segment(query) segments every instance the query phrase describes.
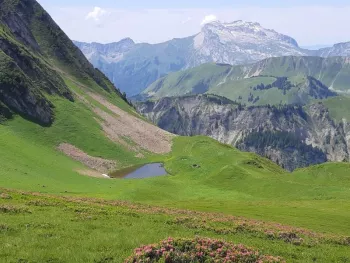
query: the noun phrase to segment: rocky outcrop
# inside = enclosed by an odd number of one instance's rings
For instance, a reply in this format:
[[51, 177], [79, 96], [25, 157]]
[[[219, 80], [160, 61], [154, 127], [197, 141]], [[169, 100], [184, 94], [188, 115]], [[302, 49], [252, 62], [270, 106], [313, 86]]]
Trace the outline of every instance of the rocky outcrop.
[[[6, 108], [23, 116], [44, 125], [49, 125], [54, 121], [53, 105], [45, 97], [42, 92], [42, 91], [49, 87], [45, 85], [42, 89], [38, 87], [37, 83], [33, 81], [35, 79], [40, 80], [40, 74], [35, 76], [35, 70], [39, 70], [31, 67], [31, 60], [28, 65], [24, 59], [23, 61], [28, 69], [33, 71], [33, 79], [29, 78], [13, 59], [0, 50], [0, 102], [7, 106]], [[44, 85], [47, 78], [43, 78], [42, 84]], [[2, 115], [7, 118], [12, 115], [7, 114]], [[28, 75], [29, 71], [27, 71]]]
[[194, 37], [194, 55], [190, 57], [189, 65], [193, 66], [197, 66], [204, 63], [209, 62], [225, 63], [235, 65], [247, 64], [271, 57], [288, 56], [298, 56], [307, 55], [307, 51], [300, 48], [295, 39], [270, 29], [263, 28], [259, 23], [249, 22], [239, 20], [231, 23], [224, 23], [217, 21], [204, 25], [200, 33]]
[[292, 171], [297, 168], [308, 166], [314, 164], [319, 164], [327, 161], [327, 156], [323, 151], [316, 147], [306, 144], [298, 137], [292, 133], [288, 132], [274, 131], [269, 131], [259, 132], [260, 131], [250, 133], [234, 146], [243, 151], [254, 152], [262, 156], [264, 156], [288, 170]]
[[[296, 168], [326, 161], [338, 161], [349, 160], [350, 144], [350, 126], [345, 122], [336, 123], [330, 116], [327, 108], [321, 103], [317, 103], [305, 108], [298, 106], [272, 106], [246, 107], [223, 98], [211, 95], [199, 95], [186, 97], [166, 98], [155, 101], [149, 101], [136, 104], [140, 113], [162, 128], [176, 134], [189, 136], [196, 135], [207, 135], [221, 142], [235, 146], [269, 157], [276, 162], [291, 170]], [[295, 148], [287, 146], [270, 147], [266, 144], [263, 152], [253, 145], [244, 145], [245, 138], [254, 133], [275, 133], [282, 132], [295, 137], [300, 145]], [[298, 162], [298, 156], [304, 156], [305, 148], [309, 153], [308, 162]], [[282, 140], [284, 136], [277, 137]]]
[[44, 94], [55, 94], [66, 98], [73, 101], [73, 96], [64, 82], [57, 72], [52, 69], [44, 60], [41, 53], [43, 52], [35, 38], [31, 25], [31, 14], [38, 5], [35, 1], [27, 0], [15, 3], [4, 0], [0, 2], [0, 20], [2, 31], [0, 31], [0, 100], [8, 109], [42, 125], [51, 125], [54, 119], [53, 105]]

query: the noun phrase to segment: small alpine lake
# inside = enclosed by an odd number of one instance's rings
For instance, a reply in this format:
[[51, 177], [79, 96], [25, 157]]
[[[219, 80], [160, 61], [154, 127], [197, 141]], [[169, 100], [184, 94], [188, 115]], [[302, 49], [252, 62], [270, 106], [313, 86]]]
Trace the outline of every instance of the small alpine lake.
[[141, 179], [148, 178], [152, 177], [165, 176], [169, 175], [166, 171], [163, 164], [161, 163], [151, 163], [149, 164], [141, 165], [129, 167], [121, 170], [116, 171], [110, 174], [109, 173], [110, 178], [117, 179]]

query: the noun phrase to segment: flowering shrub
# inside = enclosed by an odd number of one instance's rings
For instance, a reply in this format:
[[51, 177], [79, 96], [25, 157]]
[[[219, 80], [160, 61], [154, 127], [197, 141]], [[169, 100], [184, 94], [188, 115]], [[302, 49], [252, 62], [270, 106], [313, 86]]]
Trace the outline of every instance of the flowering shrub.
[[[198, 218], [194, 219], [189, 217], [178, 217], [174, 220], [170, 220], [166, 223], [171, 224], [181, 225], [193, 229], [201, 229], [214, 232], [218, 234], [224, 234], [224, 235], [237, 233], [238, 232], [244, 232], [257, 235], [271, 239], [283, 240], [287, 243], [290, 243], [296, 245], [300, 245], [305, 243], [303, 238], [300, 237], [299, 234], [303, 234], [307, 236], [308, 232], [302, 230], [280, 225], [274, 228], [266, 228], [270, 226], [260, 222], [252, 220], [244, 222], [240, 222], [236, 221], [230, 224], [230, 220], [228, 220], [223, 217], [213, 219], [211, 221], [223, 223], [219, 226], [216, 226], [210, 223], [210, 220]], [[310, 242], [307, 244], [310, 245]]]
[[210, 239], [203, 239], [197, 238], [193, 240], [187, 239], [175, 239], [169, 238], [157, 244], [144, 246], [136, 249], [135, 250], [132, 256], [125, 260], [125, 263], [153, 263], [157, 262], [174, 263], [229, 263], [233, 262], [244, 263], [270, 263], [285, 262], [282, 258], [263, 255], [257, 251], [247, 248], [242, 245], [236, 245], [218, 240]]

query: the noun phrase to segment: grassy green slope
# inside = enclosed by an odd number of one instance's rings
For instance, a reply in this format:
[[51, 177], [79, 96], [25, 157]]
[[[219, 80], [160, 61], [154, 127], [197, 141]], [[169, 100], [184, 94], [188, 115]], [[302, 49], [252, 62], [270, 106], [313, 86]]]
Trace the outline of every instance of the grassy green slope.
[[326, 100], [323, 102], [329, 110], [332, 118], [339, 122], [345, 119], [350, 122], [350, 98], [345, 96], [341, 96], [339, 97], [333, 98]]
[[[93, 110], [99, 110], [118, 118], [114, 113], [88, 95], [88, 91], [98, 94], [104, 99], [130, 114], [140, 117], [135, 111], [124, 99], [120, 93], [102, 73], [94, 69], [80, 51], [35, 0], [14, 1], [6, 0], [0, 2], [0, 70], [0, 113], [7, 116], [0, 116], [1, 143], [4, 174], [2, 181], [18, 185], [17, 176], [23, 177], [20, 181], [24, 184], [24, 188], [29, 189], [35, 184], [49, 184], [57, 186], [55, 192], [62, 192], [67, 185], [77, 185], [77, 189], [85, 189], [94, 188], [95, 182], [85, 177], [86, 183], [79, 184], [76, 170], [86, 168], [64, 156], [55, 149], [62, 143], [67, 143], [75, 146], [91, 156], [104, 158], [117, 161], [118, 167], [122, 167], [147, 162], [152, 155], [143, 150], [144, 159], [136, 158], [137, 153], [129, 148], [127, 144], [134, 144], [128, 137], [124, 146], [109, 139], [103, 131], [100, 122], [104, 121]], [[45, 127], [36, 123], [42, 124], [44, 119]], [[9, 112], [8, 107], [14, 112]], [[29, 117], [25, 119], [19, 116]]]
[[152, 85], [146, 93], [153, 98], [158, 98], [170, 96], [180, 96], [186, 94], [199, 94], [203, 93], [212, 94], [223, 96], [237, 102], [248, 105], [259, 105], [298, 104], [307, 104], [319, 97], [335, 96], [328, 91], [326, 87], [321, 87], [322, 83], [316, 83], [311, 87], [309, 78], [303, 75], [297, 75], [286, 79], [294, 86], [285, 91], [275, 86], [268, 89], [255, 89], [259, 85], [272, 85], [276, 82], [277, 78], [268, 76], [262, 76], [240, 79], [230, 77], [228, 66], [216, 66], [214, 63], [187, 71], [174, 73], [158, 81]]
[[258, 91], [254, 91], [249, 88], [254, 87], [261, 84], [261, 83], [266, 85], [271, 84], [276, 80], [276, 78], [270, 77], [256, 77], [254, 78], [237, 80], [233, 81], [226, 82], [220, 85], [216, 85], [209, 90], [208, 93], [220, 95], [244, 104], [250, 104], [248, 100], [250, 93], [260, 97], [258, 104], [264, 105], [269, 104], [279, 104], [281, 100], [285, 100], [282, 91], [278, 90], [277, 88], [273, 88], [268, 90]]
[[[280, 222], [327, 232], [350, 233], [350, 229], [347, 222], [350, 215], [345, 208], [350, 207], [349, 192], [350, 183], [348, 177], [350, 166], [346, 164], [328, 164], [320, 167], [318, 177], [329, 176], [329, 171], [334, 171], [332, 175], [337, 177], [338, 183], [328, 185], [315, 179], [315, 174], [309, 174], [308, 169], [297, 172], [304, 177], [303, 183], [293, 179], [294, 174], [288, 174], [269, 161], [250, 153], [244, 153], [205, 137], [175, 138], [172, 154], [166, 156], [150, 157], [144, 161], [164, 161], [166, 169], [174, 176], [141, 180], [109, 180], [92, 178], [79, 175], [75, 172], [81, 165], [56, 152], [52, 144], [44, 145], [46, 136], [53, 138], [55, 134], [44, 133], [40, 136], [34, 136], [35, 130], [24, 126], [33, 124], [20, 119], [15, 119], [7, 126], [0, 126], [1, 134], [0, 147], [10, 149], [0, 154], [1, 161], [4, 165], [0, 172], [0, 185], [4, 187], [58, 194], [64, 194], [134, 201], [171, 207], [220, 212]], [[94, 140], [87, 142], [80, 142], [83, 149], [97, 156], [116, 158], [129, 164], [135, 160], [130, 157], [123, 159], [121, 150], [113, 152], [112, 145], [94, 144]], [[67, 140], [75, 140], [77, 145], [80, 139], [72, 137]], [[197, 164], [201, 168], [193, 168], [192, 164]], [[342, 207], [337, 206], [341, 201]]]
[[110, 98], [116, 99], [123, 96], [106, 77], [89, 63], [82, 53], [52, 19], [48, 13], [34, 0], [15, 1], [11, 0], [2, 0], [0, 4], [0, 53], [1, 61], [0, 66], [1, 70], [0, 79], [0, 101], [14, 112], [46, 125], [51, 125], [54, 119], [51, 100], [47, 95], [56, 95], [73, 101], [73, 94], [62, 77], [73, 79], [94, 92]]
[[289, 77], [302, 74], [303, 75], [311, 76], [319, 80], [329, 87], [333, 87], [335, 90], [344, 91], [349, 90], [350, 68], [349, 60], [347, 58], [335, 57], [326, 58], [314, 57], [281, 57], [279, 58], [271, 58], [256, 64], [253, 68], [253, 71], [263, 64], [264, 64], [263, 70], [259, 73], [262, 75], [283, 76]]
[[158, 80], [155, 82], [142, 93], [153, 95], [155, 92], [157, 97], [173, 96], [177, 96], [186, 94], [199, 93], [204, 93], [207, 91], [229, 72], [231, 67], [228, 65], [218, 65], [213, 63], [211, 64], [205, 64], [200, 66], [196, 68], [190, 69], [186, 71], [181, 71], [170, 74], [167, 76]]
[[5, 124], [4, 128], [11, 130], [23, 139], [31, 139], [40, 145], [54, 148], [64, 142], [72, 144], [93, 156], [98, 156], [119, 160], [121, 166], [139, 162], [131, 152], [120, 145], [113, 142], [104, 135], [98, 122], [99, 118], [88, 104], [111, 114], [109, 110], [85, 94], [89, 92], [99, 94], [105, 99], [129, 113], [138, 116], [132, 107], [125, 102], [120, 93], [106, 77], [99, 71], [94, 69], [81, 52], [58, 26], [44, 9], [34, 0], [15, 1], [9, 0], [2, 0], [0, 4], [0, 55], [1, 59], [0, 66], [1, 70], [0, 77], [0, 99], [2, 107], [9, 106], [15, 113], [19, 113], [38, 123], [42, 124], [42, 119], [46, 120], [45, 125], [50, 127], [45, 128], [17, 117]]
[[0, 239], [7, 249], [0, 250], [0, 258], [5, 262], [122, 262], [132, 253], [134, 248], [147, 244], [155, 243], [170, 236], [192, 238], [196, 236], [200, 236], [223, 239], [236, 243], [241, 243], [259, 249], [261, 253], [284, 257], [289, 262], [343, 262], [350, 257], [348, 246], [337, 243], [337, 238], [324, 239], [317, 235], [304, 234], [296, 229], [275, 225], [260, 226], [269, 229], [269, 233], [288, 231], [304, 238], [304, 245], [293, 245], [278, 238], [273, 238], [265, 233], [259, 226], [260, 222], [245, 220], [243, 225], [241, 219], [233, 218], [226, 218], [222, 215], [208, 214], [198, 214], [187, 212], [185, 218], [182, 211], [178, 211], [118, 203], [113, 204], [96, 200], [87, 200], [83, 202], [73, 199], [65, 199], [12, 192], [3, 192], [0, 199], [0, 213], [1, 225]]
[[[187, 94], [210, 93], [228, 97], [228, 98], [248, 104], [252, 104], [248, 99], [251, 92], [255, 98], [261, 98], [253, 104], [264, 105], [262, 104], [297, 103], [308, 103], [319, 96], [320, 89], [310, 85], [307, 77], [312, 77], [322, 83], [316, 83], [316, 86], [324, 85], [338, 91], [345, 91], [349, 89], [350, 70], [349, 61], [345, 58], [331, 57], [333, 58], [306, 57], [282, 57], [267, 59], [251, 65], [239, 66], [218, 65], [216, 64], [203, 65], [195, 68], [171, 74], [155, 82], [144, 91], [143, 95], [150, 97], [157, 98], [168, 96], [178, 96]], [[255, 87], [261, 83], [266, 85], [271, 84], [275, 81], [277, 77], [287, 77], [289, 81], [297, 86], [284, 94], [282, 90], [275, 89], [250, 91], [249, 87]], [[312, 90], [312, 86], [315, 90], [310, 92], [304, 92], [308, 89]]]
[[[0, 258], [8, 262], [23, 260], [38, 262], [122, 262], [138, 245], [156, 242], [169, 236], [180, 237], [192, 237], [196, 235], [219, 238], [255, 247], [266, 254], [283, 256], [289, 262], [336, 262], [350, 257], [348, 248], [340, 242], [342, 236], [349, 235], [349, 211], [350, 166], [346, 164], [330, 164], [299, 170], [289, 175], [269, 161], [248, 153], [244, 153], [205, 137], [176, 138], [172, 154], [163, 158], [166, 168], [174, 176], [141, 180], [111, 180], [92, 178], [79, 175], [73, 170], [82, 166], [51, 148], [29, 140], [8, 127], [1, 126], [0, 148], [5, 145], [8, 152], [0, 151], [1, 168], [0, 173], [0, 183], [1, 187], [69, 196], [78, 196], [77, 200], [35, 196], [0, 190], [0, 242], [6, 245], [6, 250], [0, 250]], [[231, 214], [307, 228], [337, 236], [324, 239], [313, 234], [305, 236], [302, 245], [294, 245], [270, 236], [270, 228], [254, 220], [225, 218], [225, 214]], [[92, 199], [83, 202], [81, 197], [96, 197], [113, 200], [124, 200], [148, 204], [153, 206], [139, 206], [134, 203], [115, 202], [101, 206], [105, 202]], [[219, 213], [209, 216], [192, 212], [171, 211], [168, 207], [174, 207]], [[293, 233], [297, 230], [277, 224], [279, 231]], [[153, 205], [164, 207], [158, 211]], [[192, 168], [195, 163], [201, 168]], [[252, 232], [251, 227], [258, 228]]]

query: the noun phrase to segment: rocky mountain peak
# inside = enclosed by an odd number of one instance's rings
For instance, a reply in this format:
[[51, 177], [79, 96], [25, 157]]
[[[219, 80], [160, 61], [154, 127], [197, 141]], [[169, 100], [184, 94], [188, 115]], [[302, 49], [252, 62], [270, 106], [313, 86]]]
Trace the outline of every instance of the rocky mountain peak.
[[349, 57], [350, 55], [350, 42], [346, 42], [342, 43], [339, 43], [334, 45], [334, 46], [327, 48], [320, 49], [317, 54], [318, 55], [323, 57], [340, 56], [345, 56]]
[[124, 55], [128, 52], [136, 45], [134, 41], [130, 38], [125, 38], [120, 41], [106, 44], [102, 44], [94, 42], [92, 43], [86, 43], [82, 42], [74, 41], [74, 43], [78, 48], [82, 50], [85, 55], [91, 62], [95, 64], [101, 60], [106, 63], [110, 63], [117, 62], [122, 59]]
[[211, 61], [235, 65], [250, 63], [272, 57], [287, 56], [301, 56], [306, 55], [305, 51], [298, 47], [298, 43], [293, 38], [279, 33], [274, 30], [264, 28], [259, 23], [253, 22], [247, 22], [240, 20], [229, 23], [216, 21], [204, 25], [200, 33], [195, 36], [193, 44], [196, 55], [191, 57], [193, 59], [187, 64], [191, 67]]
[[132, 45], [136, 44], [135, 43], [131, 38], [127, 37], [128, 38], [125, 38], [119, 41], [119, 43], [127, 44]]
[[98, 42], [87, 43], [76, 41], [73, 42], [80, 48], [88, 49], [91, 50], [102, 53], [102, 54], [107, 53], [113, 51], [127, 51], [135, 45], [135, 42], [130, 38], [125, 38], [121, 40], [120, 41], [106, 44], [96, 43]]
[[227, 29], [236, 30], [238, 31], [244, 29], [250, 29], [256, 31], [263, 29], [263, 27], [259, 24], [261, 23], [254, 22], [250, 22], [241, 20], [237, 20], [237, 21], [226, 23], [228, 22], [215, 21], [206, 24], [202, 27], [218, 27], [222, 29]]
[[219, 38], [222, 43], [226, 43], [230, 42], [252, 44], [267, 44], [273, 42], [279, 43], [282, 45], [288, 45], [294, 48], [299, 48], [298, 44], [296, 40], [288, 36], [279, 33], [274, 30], [262, 27], [259, 23], [255, 22], [249, 22], [241, 20], [239, 20], [232, 22], [228, 23], [226, 22], [214, 21], [203, 26], [202, 31], [203, 34], [208, 36], [212, 39], [214, 34]]

